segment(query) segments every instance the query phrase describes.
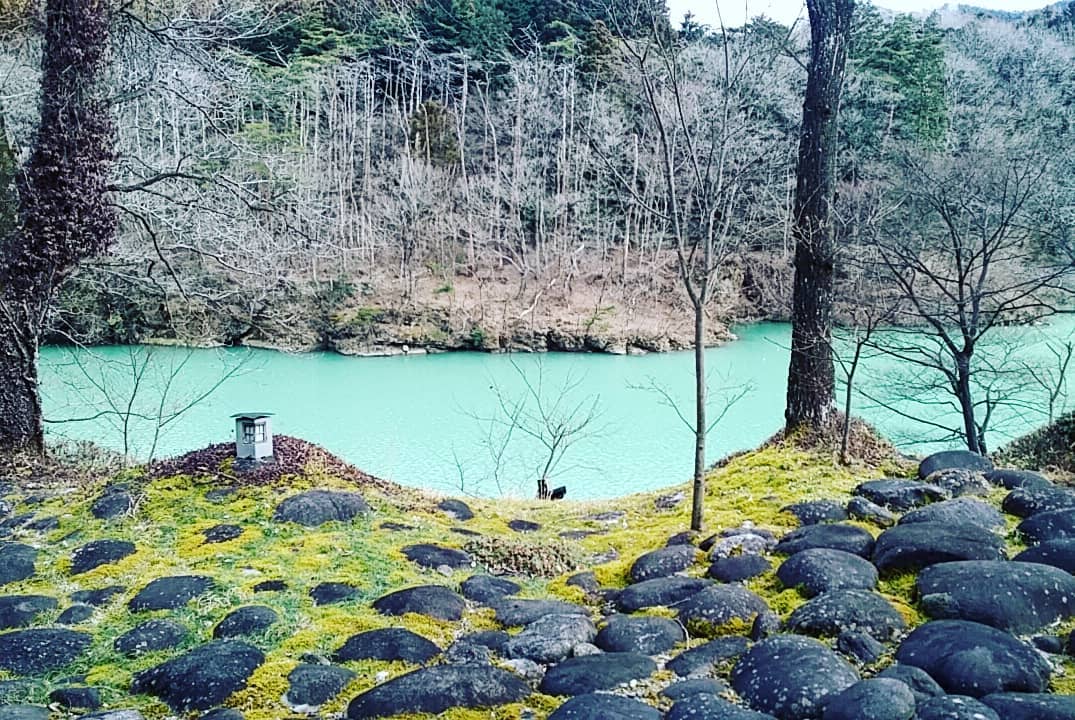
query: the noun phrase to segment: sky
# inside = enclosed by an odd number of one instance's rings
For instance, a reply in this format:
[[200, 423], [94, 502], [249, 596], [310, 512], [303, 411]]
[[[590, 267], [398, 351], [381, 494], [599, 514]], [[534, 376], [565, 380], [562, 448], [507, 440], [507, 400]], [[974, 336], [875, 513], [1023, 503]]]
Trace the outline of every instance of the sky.
[[[788, 25], [799, 16], [804, 23], [808, 20], [803, 0], [722, 0], [718, 5], [725, 24], [730, 27], [741, 25], [747, 17], [763, 14]], [[718, 26], [717, 0], [667, 0], [673, 22], [677, 25], [687, 11], [693, 13], [698, 21], [713, 26]], [[963, 4], [987, 8], [1014, 11], [1037, 9], [1051, 4], [1056, 0], [963, 0]], [[945, 4], [945, 0], [874, 0], [874, 4], [879, 7], [901, 12], [917, 12], [939, 8]]]

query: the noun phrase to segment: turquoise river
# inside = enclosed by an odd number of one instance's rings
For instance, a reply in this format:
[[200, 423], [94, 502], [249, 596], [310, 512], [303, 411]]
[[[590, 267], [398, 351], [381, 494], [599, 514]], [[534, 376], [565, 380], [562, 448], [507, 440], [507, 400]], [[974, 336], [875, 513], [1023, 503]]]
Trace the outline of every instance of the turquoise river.
[[[671, 402], [692, 418], [693, 356], [689, 353], [618, 356], [586, 354], [514, 355], [467, 353], [358, 358], [328, 353], [291, 354], [256, 350], [192, 350], [164, 347], [107, 347], [76, 351], [45, 347], [40, 364], [48, 434], [55, 439], [88, 440], [128, 453], [132, 461], [172, 455], [233, 438], [232, 412], [273, 411], [275, 432], [310, 439], [372, 474], [406, 484], [455, 494], [530, 496], [550, 454], [544, 445], [566, 421], [567, 446], [552, 465], [549, 485], [567, 485], [569, 498], [602, 498], [663, 487], [684, 481], [691, 473], [693, 437]], [[709, 434], [709, 460], [760, 444], [781, 426], [788, 362], [789, 326], [775, 323], [738, 327], [738, 340], [707, 351], [712, 413], [719, 414], [729, 396], [741, 395]], [[1004, 347], [985, 349], [982, 355], [1004, 370], [989, 392], [1005, 399], [994, 412], [991, 447], [1047, 421], [1048, 400], [1036, 377], [1047, 381], [1058, 374], [1053, 351], [1073, 336], [1074, 319], [1062, 319], [1041, 328], [1000, 329]], [[856, 381], [873, 399], [856, 394], [853, 409], [911, 453], [955, 444], [935, 427], [914, 423], [903, 415], [929, 418], [941, 425], [953, 425], [955, 416], [919, 370], [901, 367], [888, 358], [868, 358]]]

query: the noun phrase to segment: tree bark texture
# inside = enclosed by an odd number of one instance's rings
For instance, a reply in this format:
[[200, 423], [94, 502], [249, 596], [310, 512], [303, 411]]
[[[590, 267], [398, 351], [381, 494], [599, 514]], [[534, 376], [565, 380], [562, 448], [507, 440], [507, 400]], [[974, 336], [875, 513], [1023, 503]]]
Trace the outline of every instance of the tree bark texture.
[[812, 43], [800, 138], [794, 211], [794, 231], [796, 239], [792, 312], [793, 332], [785, 418], [788, 432], [803, 426], [820, 427], [830, 418], [833, 409], [835, 386], [832, 347], [832, 314], [836, 245], [832, 222], [839, 109], [854, 5], [854, 0], [808, 0]]
[[[0, 450], [43, 451], [43, 419], [37, 381], [37, 345], [50, 300], [56, 287], [85, 259], [103, 251], [115, 235], [116, 217], [106, 197], [112, 162], [114, 131], [101, 84], [108, 69], [109, 9], [107, 0], [47, 0], [41, 79], [40, 121], [26, 166], [15, 173], [13, 155], [6, 142], [0, 143], [0, 174], [7, 175], [1, 187], [5, 212], [0, 219], [0, 372]], [[17, 201], [17, 222], [14, 217], [14, 197]]]

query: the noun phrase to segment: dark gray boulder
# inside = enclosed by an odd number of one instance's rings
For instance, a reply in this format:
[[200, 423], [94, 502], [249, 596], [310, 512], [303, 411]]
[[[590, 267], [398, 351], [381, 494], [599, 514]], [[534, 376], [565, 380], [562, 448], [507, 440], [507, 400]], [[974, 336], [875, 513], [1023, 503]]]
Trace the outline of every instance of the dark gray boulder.
[[790, 513], [798, 520], [800, 525], [811, 525], [826, 522], [840, 522], [848, 519], [848, 515], [844, 506], [834, 500], [815, 500], [795, 503], [780, 509], [784, 512]]
[[128, 541], [109, 539], [91, 541], [73, 551], [71, 559], [71, 575], [78, 575], [104, 565], [114, 563], [136, 552], [135, 544]]
[[878, 580], [878, 573], [875, 567], [868, 561], [859, 556], [844, 551], [825, 548], [812, 548], [795, 554], [784, 561], [778, 569], [776, 575], [786, 587], [799, 589], [808, 598], [831, 590], [844, 589], [874, 589]]
[[97, 710], [102, 704], [100, 692], [97, 688], [84, 686], [69, 686], [54, 689], [48, 696], [51, 701], [67, 708], [75, 708], [87, 710]]
[[740, 582], [760, 575], [770, 570], [772, 566], [769, 560], [760, 555], [752, 554], [747, 554], [722, 558], [714, 560], [705, 574], [709, 577], [724, 582]]
[[896, 609], [881, 595], [867, 590], [836, 590], [819, 595], [794, 610], [787, 620], [787, 627], [794, 632], [823, 637], [835, 637], [846, 631], [862, 631], [879, 640], [888, 640], [906, 627], [905, 621]]
[[399, 660], [414, 664], [425, 664], [442, 653], [438, 646], [426, 638], [403, 628], [394, 627], [372, 630], [353, 635], [333, 654], [333, 661], [340, 662], [363, 660], [377, 660], [392, 661]]
[[91, 507], [91, 513], [96, 519], [109, 520], [124, 516], [133, 511], [135, 504], [134, 498], [124, 486], [108, 486], [101, 497], [96, 500]]
[[600, 585], [593, 571], [580, 571], [569, 576], [565, 582], [566, 586], [577, 587], [588, 594], [596, 594], [600, 589]]
[[985, 502], [972, 498], [959, 497], [952, 499], [930, 504], [907, 513], [898, 521], [902, 524], [922, 522], [936, 522], [957, 525], [974, 525], [991, 530], [1004, 527], [1005, 521], [1002, 515], [992, 506]]
[[678, 619], [686, 627], [696, 633], [704, 635], [724, 630], [728, 624], [734, 621], [749, 624], [759, 615], [769, 611], [769, 607], [761, 597], [738, 584], [710, 586], [692, 595], [678, 606]]
[[879, 527], [886, 528], [896, 524], [898, 517], [889, 510], [863, 497], [856, 496], [851, 498], [847, 504], [847, 510], [850, 517], [861, 521], [868, 522]]
[[1025, 519], [1017, 526], [1017, 530], [1027, 539], [1028, 543], [1033, 544], [1054, 540], [1075, 538], [1075, 507], [1056, 510], [1039, 512]]
[[513, 636], [503, 644], [500, 653], [506, 658], [522, 658], [545, 664], [558, 662], [569, 656], [577, 645], [584, 643], [592, 643], [597, 636], [597, 630], [590, 618], [584, 615], [574, 613], [545, 615], [528, 624], [524, 630]]
[[135, 656], [150, 652], [168, 649], [178, 646], [186, 639], [188, 632], [187, 628], [173, 621], [162, 619], [151, 619], [140, 624], [116, 638], [114, 642], [114, 649], [121, 654], [128, 656]]
[[243, 527], [232, 524], [219, 524], [203, 531], [203, 535], [207, 544], [213, 544], [225, 542], [239, 538], [243, 532]]
[[1054, 694], [998, 693], [984, 696], [980, 701], [991, 708], [1002, 720], [1075, 720], [1075, 696]]
[[666, 716], [666, 720], [775, 720], [772, 715], [755, 711], [732, 703], [714, 694], [698, 694], [686, 697], [676, 702]]
[[367, 514], [372, 510], [362, 496], [357, 493], [352, 492], [321, 490], [311, 490], [287, 498], [280, 503], [275, 510], [273, 520], [277, 522], [293, 522], [308, 527], [316, 527], [331, 521], [350, 522], [356, 517]]
[[879, 673], [877, 677], [897, 679], [907, 685], [916, 699], [916, 703], [920, 704], [929, 698], [943, 696], [945, 692], [928, 673], [921, 669], [913, 666], [896, 663], [887, 667]]
[[910, 633], [902, 642], [895, 655], [897, 662], [922, 668], [949, 693], [979, 697], [998, 692], [1043, 692], [1047, 686], [1052, 669], [1036, 650], [1006, 632], [983, 624], [959, 620], [939, 620], [923, 624]]
[[1023, 487], [1014, 489], [1004, 499], [1002, 503], [1002, 511], [1025, 519], [1038, 513], [1075, 507], [1075, 493], [1070, 489], [1052, 486], [1044, 487]]
[[508, 528], [516, 532], [522, 533], [535, 532], [541, 529], [541, 525], [539, 523], [522, 519], [512, 519], [507, 524]]
[[992, 484], [987, 480], [982, 473], [956, 468], [950, 468], [937, 471], [926, 478], [926, 482], [942, 489], [947, 496], [954, 498], [966, 496], [987, 496], [993, 488]]
[[596, 694], [592, 693], [573, 697], [559, 707], [548, 716], [548, 720], [660, 720], [662, 714], [652, 707], [634, 699], [608, 694]]
[[546, 615], [577, 614], [589, 616], [589, 610], [582, 606], [563, 601], [504, 598], [491, 604], [495, 613], [496, 620], [507, 627], [525, 626]]
[[279, 620], [278, 614], [271, 607], [254, 605], [238, 608], [230, 613], [217, 624], [213, 631], [213, 638], [220, 639], [241, 637], [259, 634], [265, 631]]
[[42, 675], [66, 666], [82, 656], [89, 649], [93, 639], [88, 633], [58, 628], [33, 628], [0, 634], [0, 669], [9, 671], [15, 675], [28, 676]]
[[918, 569], [937, 563], [967, 560], [1004, 560], [1004, 541], [995, 534], [976, 525], [954, 525], [932, 522], [922, 522], [896, 526], [885, 531], [878, 537], [872, 558], [873, 563], [881, 573]]
[[848, 663], [816, 640], [792, 635], [778, 635], [758, 643], [740, 658], [731, 672], [731, 686], [753, 709], [772, 714], [780, 720], [802, 720], [810, 718], [820, 718], [827, 698], [848, 688], [859, 680], [859, 675]]
[[51, 597], [40, 595], [15, 595], [0, 597], [0, 630], [29, 626], [39, 614], [58, 608], [58, 601]]
[[691, 545], [677, 545], [658, 549], [644, 554], [636, 559], [629, 571], [630, 581], [634, 583], [670, 576], [683, 571], [691, 566], [699, 554], [697, 549]]
[[90, 619], [94, 612], [94, 607], [84, 604], [74, 604], [65, 609], [56, 619], [55, 623], [58, 625], [76, 625], [84, 622]]
[[1075, 538], [1067, 538], [1063, 539], [1046, 541], [1025, 550], [1014, 557], [1013, 561], [1045, 564], [1058, 568], [1070, 573], [1075, 573]]
[[618, 610], [629, 613], [648, 608], [661, 606], [674, 608], [688, 598], [705, 588], [714, 585], [711, 580], [689, 577], [674, 576], [667, 578], [660, 578], [630, 585], [622, 590], [616, 597], [615, 603]]
[[706, 676], [715, 664], [736, 659], [749, 649], [750, 644], [747, 638], [739, 636], [730, 636], [715, 639], [698, 646], [686, 650], [667, 662], [666, 667], [680, 677]]
[[906, 685], [898, 680], [890, 678], [876, 678], [857, 682], [844, 690], [826, 698], [822, 720], [912, 720], [915, 714], [916, 701], [914, 696]]
[[703, 694], [716, 695], [730, 691], [730, 687], [723, 680], [706, 677], [697, 677], [674, 682], [661, 690], [660, 694], [670, 700], [675, 701], [692, 695]]
[[647, 677], [657, 670], [655, 662], [647, 656], [634, 653], [604, 653], [570, 658], [549, 668], [539, 686], [541, 692], [551, 695], [581, 695], [602, 690], [609, 690], [621, 684]]
[[411, 612], [449, 621], [459, 621], [466, 605], [462, 597], [445, 587], [434, 585], [427, 585], [403, 589], [381, 597], [372, 603], [373, 608], [383, 615], [401, 616], [406, 613]]
[[915, 716], [915, 720], [1003, 720], [993, 710], [979, 701], [971, 697], [960, 695], [947, 695], [940, 697], [930, 698], [919, 704]]
[[441, 501], [437, 507], [450, 517], [458, 521], [467, 521], [473, 518], [474, 514], [468, 505], [461, 500], [449, 498]]
[[496, 667], [476, 665], [441, 665], [422, 669], [397, 677], [354, 698], [348, 706], [347, 717], [351, 720], [392, 716], [405, 713], [441, 713], [452, 708], [489, 708], [522, 700], [531, 694], [531, 688], [526, 683], [511, 673]]
[[465, 552], [458, 549], [423, 543], [403, 547], [401, 551], [408, 559], [420, 566], [430, 569], [434, 569], [444, 566], [454, 569], [465, 569], [473, 567], [474, 563], [472, 558]]
[[1065, 571], [1047, 565], [1009, 561], [969, 561], [937, 564], [923, 570], [917, 579], [916, 584], [921, 606], [927, 615], [936, 619], [955, 619], [975, 621], [1017, 634], [1028, 634], [1075, 615], [1075, 577]]
[[215, 584], [212, 578], [192, 575], [157, 578], [149, 583], [128, 602], [128, 608], [133, 612], [154, 610], [175, 609], [185, 606], [190, 600], [207, 593], [214, 588]]
[[872, 664], [881, 658], [885, 651], [885, 646], [869, 634], [863, 631], [853, 630], [847, 630], [837, 635], [836, 650], [845, 656], [861, 664]]
[[667, 618], [650, 616], [630, 617], [617, 615], [609, 618], [608, 622], [598, 633], [594, 642], [598, 647], [607, 652], [632, 652], [647, 655], [656, 655], [667, 651], [686, 638], [682, 625]]
[[36, 549], [24, 544], [10, 542], [8, 543], [0, 543], [0, 586], [26, 579], [34, 575], [36, 559], [38, 554]]
[[[243, 714], [239, 711], [233, 708], [215, 708], [206, 712], [199, 716], [198, 720], [244, 720]], [[140, 718], [104, 718], [101, 720], [140, 720]], [[78, 720], [84, 720], [83, 717]]]
[[933, 502], [947, 499], [948, 495], [941, 487], [924, 482], [905, 479], [881, 479], [862, 483], [854, 489], [854, 494], [863, 497], [876, 504], [894, 511], [904, 511]]
[[993, 463], [985, 456], [965, 450], [948, 450], [934, 453], [928, 456], [920, 462], [918, 470], [919, 478], [926, 478], [937, 471], [953, 468], [967, 470], [980, 473], [988, 473], [994, 470]]
[[325, 582], [317, 585], [309, 590], [309, 595], [317, 606], [336, 604], [346, 602], [359, 596], [359, 589], [349, 583], [337, 582]]
[[106, 605], [115, 597], [126, 592], [126, 588], [122, 586], [108, 586], [99, 589], [83, 590], [73, 592], [70, 596], [71, 601], [75, 603], [81, 603], [99, 607]]
[[289, 688], [283, 698], [284, 703], [294, 709], [308, 711], [324, 704], [339, 695], [356, 676], [354, 672], [345, 668], [333, 665], [303, 663], [295, 667], [288, 675]]
[[470, 577], [461, 584], [461, 593], [466, 598], [481, 603], [488, 603], [506, 596], [516, 594], [522, 587], [515, 582], [485, 574], [478, 574]]
[[986, 479], [992, 483], [1010, 490], [1021, 487], [1030, 488], [1037, 488], [1048, 487], [1052, 485], [1051, 481], [1039, 473], [1025, 470], [1007, 469], [999, 469], [985, 474]]
[[240, 640], [215, 640], [196, 648], [185, 654], [136, 674], [131, 685], [131, 694], [150, 694], [158, 697], [176, 712], [188, 712], [192, 710], [206, 710], [221, 704], [233, 693], [244, 688], [250, 676], [266, 659], [258, 648]]
[[788, 555], [793, 555], [804, 550], [818, 548], [826, 548], [840, 550], [868, 558], [873, 550], [874, 539], [867, 531], [854, 525], [825, 523], [798, 528], [782, 537], [773, 552]]

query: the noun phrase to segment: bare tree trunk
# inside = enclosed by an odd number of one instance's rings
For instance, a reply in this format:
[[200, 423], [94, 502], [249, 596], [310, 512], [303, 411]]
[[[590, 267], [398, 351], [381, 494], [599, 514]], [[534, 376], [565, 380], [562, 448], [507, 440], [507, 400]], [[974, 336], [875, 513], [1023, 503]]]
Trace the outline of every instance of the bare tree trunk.
[[705, 309], [703, 304], [695, 304], [694, 344], [696, 393], [695, 449], [691, 523], [691, 530], [698, 531], [703, 530], [703, 520], [705, 489], [706, 436], [708, 428], [706, 414], [706, 399], [707, 391], [705, 367]]
[[969, 356], [961, 355], [956, 358], [956, 395], [961, 408], [966, 444], [969, 451], [985, 455], [984, 444], [979, 435], [978, 428], [975, 417], [975, 412], [970, 383], [972, 375]]
[[800, 138], [795, 205], [795, 227], [796, 245], [792, 316], [793, 327], [791, 356], [785, 416], [788, 432], [804, 425], [818, 428], [831, 416], [835, 389], [832, 347], [832, 312], [836, 247], [832, 224], [831, 209], [835, 188], [835, 162], [839, 108], [854, 5], [854, 0], [807, 0], [813, 37]]

